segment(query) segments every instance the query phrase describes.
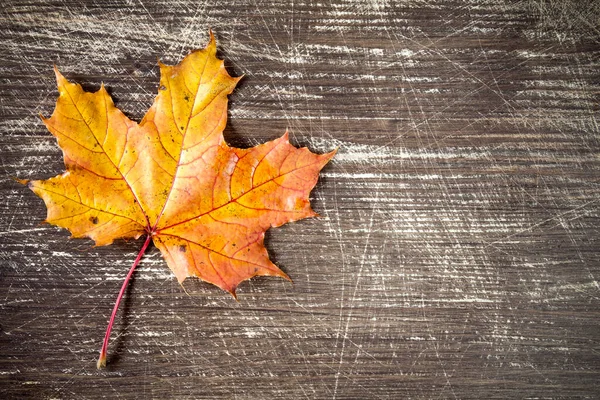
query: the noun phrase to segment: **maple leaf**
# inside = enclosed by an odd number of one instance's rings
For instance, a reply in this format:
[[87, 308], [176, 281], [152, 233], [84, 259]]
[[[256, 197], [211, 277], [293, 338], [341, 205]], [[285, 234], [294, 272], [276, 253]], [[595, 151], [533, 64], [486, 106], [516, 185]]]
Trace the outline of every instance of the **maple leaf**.
[[63, 151], [66, 173], [47, 180], [22, 181], [44, 200], [47, 207], [47, 222], [70, 230], [73, 238], [90, 237], [98, 246], [111, 244], [115, 239], [147, 237], [121, 288], [111, 316], [98, 362], [98, 368], [105, 366], [108, 341], [116, 313], [129, 279], [151, 241], [161, 252], [180, 283], [187, 277], [196, 276], [233, 294], [240, 282], [259, 275], [289, 277], [270, 261], [263, 243], [265, 233], [269, 228], [316, 215], [310, 206], [308, 196], [317, 181], [319, 172], [335, 153], [315, 154], [304, 148], [296, 148], [289, 143], [287, 132], [280, 138], [246, 150], [227, 146], [222, 134], [227, 118], [227, 98], [241, 78], [233, 78], [227, 72], [222, 61], [216, 57], [216, 43], [211, 31], [209, 42], [205, 49], [193, 51], [176, 66], [160, 64], [160, 91], [140, 124], [129, 119], [116, 107], [103, 85], [94, 93], [85, 92], [80, 85], [68, 82], [55, 67], [59, 96], [52, 117], [42, 120]]

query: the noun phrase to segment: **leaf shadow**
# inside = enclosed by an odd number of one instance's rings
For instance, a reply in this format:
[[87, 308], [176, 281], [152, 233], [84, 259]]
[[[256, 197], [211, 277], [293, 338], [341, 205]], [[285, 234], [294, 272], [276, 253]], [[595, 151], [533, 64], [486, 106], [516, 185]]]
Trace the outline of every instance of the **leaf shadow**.
[[277, 262], [279, 262], [277, 252], [275, 247], [273, 246], [272, 241], [272, 227], [265, 232], [264, 240], [263, 242], [264, 246], [267, 250], [269, 257], [270, 260], [281, 269], [283, 270], [282, 266]]

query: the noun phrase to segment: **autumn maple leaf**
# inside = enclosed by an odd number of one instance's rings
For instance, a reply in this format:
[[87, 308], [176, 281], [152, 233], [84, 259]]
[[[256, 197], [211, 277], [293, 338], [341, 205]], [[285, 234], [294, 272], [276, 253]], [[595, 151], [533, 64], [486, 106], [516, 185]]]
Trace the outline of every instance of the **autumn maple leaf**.
[[319, 172], [336, 151], [321, 155], [290, 145], [287, 133], [275, 140], [247, 149], [234, 148], [227, 145], [222, 134], [227, 118], [227, 98], [241, 78], [232, 78], [216, 55], [216, 44], [212, 34], [206, 49], [193, 51], [177, 66], [160, 65], [160, 88], [153, 104], [139, 124], [129, 119], [117, 108], [103, 86], [95, 93], [85, 92], [80, 85], [69, 82], [55, 69], [59, 94], [55, 110], [49, 119], [42, 118], [47, 128], [56, 138], [64, 154], [66, 173], [47, 180], [22, 181], [44, 200], [47, 207], [47, 222], [70, 230], [73, 238], [90, 237], [98, 245], [108, 245], [118, 238], [138, 238], [146, 233], [146, 240], [123, 284], [112, 313], [98, 362], [99, 368], [105, 365], [108, 340], [117, 309], [129, 279], [151, 240], [161, 252], [180, 283], [189, 276], [196, 276], [233, 294], [240, 282], [259, 275], [289, 277], [271, 262], [263, 243], [265, 232], [269, 228], [316, 215], [310, 206], [308, 196], [317, 181]]

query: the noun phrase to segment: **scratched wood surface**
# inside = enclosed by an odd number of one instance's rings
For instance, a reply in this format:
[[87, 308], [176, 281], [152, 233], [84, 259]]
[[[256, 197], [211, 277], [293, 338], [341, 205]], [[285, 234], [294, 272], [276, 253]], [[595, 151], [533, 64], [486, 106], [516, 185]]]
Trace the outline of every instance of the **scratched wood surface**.
[[[600, 398], [600, 132], [597, 121], [600, 96], [600, 1], [439, 1], [343, 0], [306, 1], [244, 0], [225, 2], [146, 0], [119, 1], [29, 0], [3, 2], [0, 11], [0, 90], [0, 398], [154, 398], [158, 399], [247, 398], [397, 399], [402, 398]], [[61, 152], [36, 115], [51, 115], [56, 97], [52, 67], [55, 63], [67, 77], [95, 91], [103, 81], [127, 116], [139, 120], [157, 92], [157, 58], [174, 64], [191, 49], [205, 46], [209, 27], [215, 31], [221, 55], [232, 75], [246, 75], [231, 97], [230, 119], [225, 135], [229, 143], [243, 148], [277, 137], [289, 128], [292, 142], [322, 153], [339, 146], [339, 154], [325, 169], [312, 197], [320, 217], [269, 231], [266, 244], [273, 260], [295, 280], [255, 279], [240, 285], [238, 302], [216, 288], [198, 281], [185, 282], [186, 295], [154, 247], [143, 260], [118, 316], [106, 370], [96, 371], [95, 362], [115, 295], [142, 242], [120, 242], [96, 249], [89, 240], [68, 240], [68, 232], [40, 223], [46, 215], [42, 200], [10, 178], [47, 178], [62, 172]]]

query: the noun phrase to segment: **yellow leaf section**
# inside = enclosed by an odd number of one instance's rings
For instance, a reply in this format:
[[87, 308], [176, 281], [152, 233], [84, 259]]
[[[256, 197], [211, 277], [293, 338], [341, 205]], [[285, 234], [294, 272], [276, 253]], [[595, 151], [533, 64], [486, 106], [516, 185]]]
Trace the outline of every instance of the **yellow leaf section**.
[[59, 94], [54, 112], [50, 118], [42, 120], [50, 132], [57, 138], [58, 144], [63, 152], [66, 166], [76, 165], [100, 176], [110, 179], [124, 179], [120, 170], [122, 158], [126, 148], [128, 133], [138, 125], [129, 119], [119, 110], [115, 107], [111, 98], [103, 86], [95, 93], [85, 92], [80, 85], [68, 82], [60, 72], [55, 68], [57, 83]]
[[46, 222], [69, 229], [74, 237], [90, 237], [99, 245], [111, 244], [117, 238], [137, 238], [143, 233], [147, 223], [147, 219], [126, 177], [126, 172], [135, 161], [128, 140], [129, 135], [137, 128], [137, 124], [126, 117], [114, 104], [103, 86], [95, 93], [85, 92], [80, 85], [69, 82], [55, 69], [59, 94], [55, 110], [49, 119], [42, 118], [45, 125], [56, 138], [63, 152], [67, 172], [46, 181], [32, 181], [27, 184], [46, 204], [48, 211]]
[[[317, 181], [318, 173], [336, 152], [321, 155], [315, 154], [305, 148], [299, 149], [290, 144], [287, 133], [279, 139], [248, 149], [236, 149], [223, 145], [212, 148], [192, 165], [182, 166], [179, 201], [190, 202], [192, 198], [201, 199], [194, 210], [190, 208], [179, 214], [177, 222], [163, 223], [154, 236], [154, 242], [181, 283], [188, 276], [196, 276], [234, 294], [240, 282], [258, 275], [288, 277], [270, 261], [263, 243], [264, 233], [268, 228], [315, 215], [309, 204], [309, 195]], [[200, 171], [199, 177], [209, 176], [207, 180], [194, 179], [193, 171]], [[214, 166], [214, 171], [206, 170], [204, 166]]]
[[[148, 210], [151, 226], [158, 227], [187, 208], [193, 207], [194, 203], [189, 204], [181, 203], [178, 194], [180, 190], [179, 184], [183, 166], [207, 151], [224, 143], [222, 133], [227, 121], [227, 98], [241, 78], [232, 78], [225, 69], [224, 62], [216, 57], [216, 41], [211, 31], [209, 42], [205, 49], [193, 51], [179, 64], [175, 66], [160, 65], [161, 74], [159, 92], [153, 104], [140, 124], [146, 132], [156, 132], [159, 139], [159, 146], [154, 149], [157, 159], [166, 161], [157, 167], [156, 175], [161, 182], [169, 179], [169, 186], [152, 187], [152, 192], [164, 196]], [[210, 175], [200, 174], [201, 179], [210, 179]]]
[[47, 207], [47, 215], [46, 222], [69, 229], [73, 238], [90, 237], [99, 246], [111, 244], [115, 238], [137, 238], [144, 233], [145, 218], [133, 197], [124, 180], [111, 180], [102, 178], [85, 170], [71, 170], [53, 178], [43, 181], [31, 181], [27, 184], [35, 193], [43, 199]]

